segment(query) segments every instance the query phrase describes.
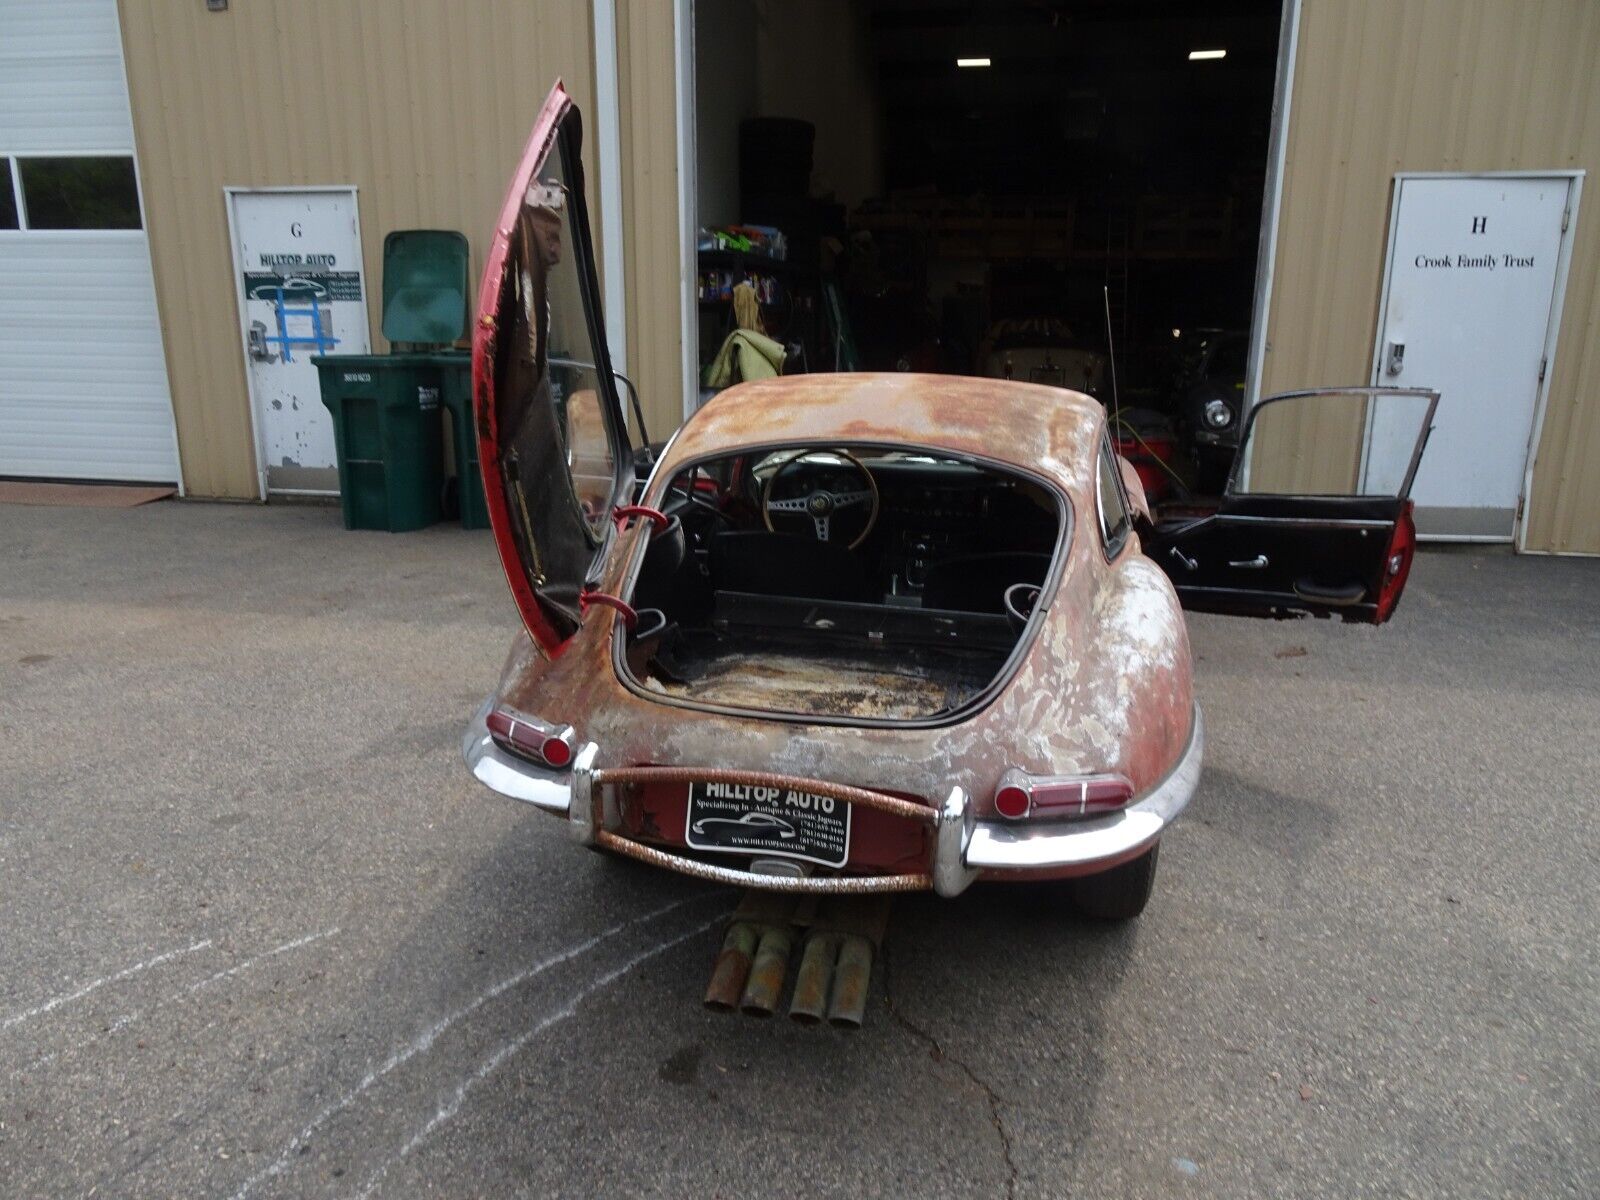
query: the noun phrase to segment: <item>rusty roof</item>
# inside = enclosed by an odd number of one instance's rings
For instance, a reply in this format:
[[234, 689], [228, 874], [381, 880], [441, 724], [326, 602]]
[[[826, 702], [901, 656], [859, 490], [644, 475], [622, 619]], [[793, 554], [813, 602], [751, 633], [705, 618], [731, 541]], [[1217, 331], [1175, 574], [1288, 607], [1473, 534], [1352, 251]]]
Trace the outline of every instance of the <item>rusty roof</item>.
[[750, 447], [773, 444], [897, 443], [988, 458], [1045, 472], [1071, 491], [1086, 488], [1093, 477], [1093, 453], [1104, 416], [1100, 403], [1084, 394], [1042, 385], [979, 377], [902, 373], [834, 373], [783, 377], [737, 385], [715, 396], [683, 426], [668, 453], [669, 472], [680, 463]]

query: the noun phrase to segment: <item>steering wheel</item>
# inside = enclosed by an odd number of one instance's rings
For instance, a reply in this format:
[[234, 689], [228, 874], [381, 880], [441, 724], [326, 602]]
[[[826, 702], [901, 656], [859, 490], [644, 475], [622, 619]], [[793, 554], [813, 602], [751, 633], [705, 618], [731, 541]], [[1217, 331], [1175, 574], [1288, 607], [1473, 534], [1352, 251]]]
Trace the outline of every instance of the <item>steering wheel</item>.
[[1007, 616], [1015, 630], [1020, 632], [1029, 620], [1041, 594], [1041, 586], [1028, 582], [1022, 582], [1011, 585], [1004, 591], [1003, 601]]
[[855, 549], [863, 542], [874, 527], [880, 512], [880, 499], [876, 481], [868, 469], [851, 453], [842, 449], [827, 451], [841, 456], [861, 477], [866, 487], [850, 491], [829, 491], [818, 487], [805, 496], [788, 499], [773, 499], [774, 488], [780, 476], [809, 455], [819, 452], [815, 449], [804, 449], [782, 462], [767, 480], [762, 497], [762, 514], [767, 529], [774, 532], [772, 513], [786, 513], [812, 518], [815, 539], [822, 542], [830, 541], [832, 516], [839, 510], [863, 504], [870, 506], [863, 530], [849, 545], [849, 549]]
[[692, 512], [699, 513], [731, 527], [737, 524], [736, 519], [716, 505], [691, 491], [680, 494], [669, 490], [667, 494], [669, 498], [662, 505], [662, 513], [669, 517], [675, 516], [682, 517]]

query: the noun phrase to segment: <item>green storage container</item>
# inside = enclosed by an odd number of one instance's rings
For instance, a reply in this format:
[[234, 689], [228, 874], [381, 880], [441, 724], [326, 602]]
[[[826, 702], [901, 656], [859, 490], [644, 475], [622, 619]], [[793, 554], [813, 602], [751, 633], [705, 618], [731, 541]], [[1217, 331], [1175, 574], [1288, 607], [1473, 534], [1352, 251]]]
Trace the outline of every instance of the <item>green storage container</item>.
[[460, 524], [464, 529], [481, 529], [489, 527], [478, 454], [478, 441], [474, 426], [470, 354], [463, 352], [444, 352], [431, 356], [438, 366], [441, 380], [440, 399], [451, 418]]
[[314, 356], [312, 361], [319, 370], [322, 400], [333, 418], [344, 523], [347, 529], [379, 529], [397, 532], [422, 528], [440, 521], [442, 488], [441, 373], [437, 354]]

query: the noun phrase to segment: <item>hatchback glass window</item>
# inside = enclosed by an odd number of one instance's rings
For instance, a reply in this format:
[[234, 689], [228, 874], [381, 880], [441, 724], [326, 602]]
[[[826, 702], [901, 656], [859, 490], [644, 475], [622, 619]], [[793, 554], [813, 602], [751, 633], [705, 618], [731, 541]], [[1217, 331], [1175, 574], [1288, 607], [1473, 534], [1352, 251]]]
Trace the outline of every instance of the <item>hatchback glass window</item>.
[[575, 499], [592, 534], [598, 538], [605, 528], [616, 483], [616, 453], [613, 444], [613, 421], [608, 421], [604, 406], [613, 390], [600, 387], [600, 375], [595, 367], [572, 225], [575, 209], [568, 187], [569, 170], [564, 161], [567, 146], [564, 140], [530, 189], [529, 205], [525, 210], [525, 227], [545, 265], [544, 287], [548, 308], [548, 339], [550, 396], [562, 445], [562, 457]]
[[615, 481], [615, 465], [600, 393], [595, 386], [596, 374], [590, 364], [562, 365], [552, 360], [551, 373], [553, 397], [564, 442], [565, 461], [576, 498], [592, 531], [599, 532], [604, 526]]

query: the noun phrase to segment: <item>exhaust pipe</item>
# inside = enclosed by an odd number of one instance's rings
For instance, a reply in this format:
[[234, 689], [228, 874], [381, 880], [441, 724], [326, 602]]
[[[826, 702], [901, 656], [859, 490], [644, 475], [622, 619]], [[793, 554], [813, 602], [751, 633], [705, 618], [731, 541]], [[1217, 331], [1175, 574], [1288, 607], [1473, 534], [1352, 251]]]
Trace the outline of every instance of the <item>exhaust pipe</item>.
[[729, 926], [722, 948], [717, 958], [703, 1002], [707, 1009], [719, 1012], [733, 1012], [738, 1006], [757, 946], [758, 939], [755, 927], [742, 921]]
[[816, 1025], [824, 1019], [829, 985], [833, 975], [835, 957], [838, 947], [838, 938], [827, 934], [813, 933], [807, 940], [797, 976], [789, 1013], [792, 1020], [803, 1025]]
[[828, 1020], [834, 1027], [844, 1029], [858, 1029], [862, 1026], [870, 982], [874, 951], [872, 942], [865, 937], [846, 934], [840, 947], [833, 982], [831, 1002], [828, 1011]]
[[795, 1023], [810, 1026], [826, 1020], [839, 1029], [857, 1029], [863, 1025], [876, 952], [885, 934], [890, 905], [888, 896], [852, 897], [822, 903], [778, 894], [750, 892], [741, 900], [728, 927], [704, 996], [705, 1008], [720, 1012], [740, 1011], [753, 1017], [772, 1017], [780, 1004], [796, 938], [803, 939], [788, 1015]]
[[786, 974], [792, 945], [792, 935], [787, 928], [767, 927], [762, 930], [739, 1008], [748, 1016], [770, 1017], [776, 1009]]

